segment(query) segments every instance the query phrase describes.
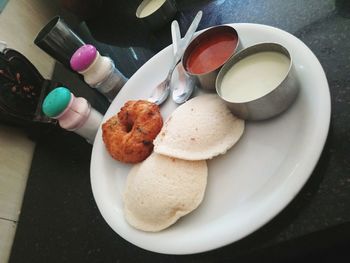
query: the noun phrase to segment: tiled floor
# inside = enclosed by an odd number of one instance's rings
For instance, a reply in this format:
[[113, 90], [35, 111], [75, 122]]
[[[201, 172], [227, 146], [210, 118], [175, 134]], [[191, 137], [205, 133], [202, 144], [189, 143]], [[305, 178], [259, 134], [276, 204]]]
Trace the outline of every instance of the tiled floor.
[[16, 223], [8, 220], [3, 220], [3, 218], [0, 222], [0, 234], [1, 232], [0, 239], [0, 262], [7, 262], [8, 258], [10, 254], [12, 243], [16, 228]]
[[23, 132], [14, 128], [0, 125], [0, 157], [1, 155], [0, 164], [1, 169], [0, 184], [0, 218], [5, 218], [11, 220], [17, 221], [22, 201], [22, 195], [24, 191], [34, 149], [34, 142], [30, 141]]
[[6, 5], [8, 1], [9, 0], [0, 0], [0, 12], [3, 10]]
[[[22, 201], [35, 144], [27, 138], [24, 132], [14, 128], [0, 125], [0, 263], [7, 262], [9, 257], [18, 219], [20, 213]], [[39, 70], [44, 77], [50, 77], [52, 72], [54, 61], [46, 54], [34, 45], [33, 41], [36, 35], [39, 31], [56, 13], [59, 1], [33, 0], [10, 0], [3, 11], [0, 14], [0, 40], [7, 42], [8, 46], [21, 52], [28, 57]]]
[[24, 190], [26, 185], [27, 177], [31, 162], [34, 149], [34, 143], [28, 139], [26, 137], [24, 133], [17, 129], [0, 125], [0, 165], [1, 169], [0, 180], [0, 218], [4, 218], [10, 220], [17, 221], [20, 212]]
[[15, 233], [16, 225], [20, 211], [28, 174], [34, 149], [34, 143], [26, 138], [25, 134], [17, 129], [0, 125], [0, 262], [6, 262], [8, 257], [12, 242]]
[[40, 30], [49, 20], [57, 14], [58, 4], [59, 1], [33, 0], [10, 0], [3, 11], [0, 14], [0, 40], [7, 42], [8, 46], [17, 50], [26, 55], [29, 59], [38, 69], [44, 77], [51, 77], [54, 62], [49, 55], [48, 55], [36, 46], [33, 41]]

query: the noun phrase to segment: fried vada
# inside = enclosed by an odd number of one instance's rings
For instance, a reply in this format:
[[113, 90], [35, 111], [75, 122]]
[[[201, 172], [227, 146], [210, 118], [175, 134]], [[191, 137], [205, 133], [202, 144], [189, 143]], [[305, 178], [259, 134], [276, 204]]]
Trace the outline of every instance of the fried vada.
[[119, 161], [127, 163], [137, 163], [142, 161], [148, 157], [152, 153], [153, 147], [153, 141], [162, 128], [163, 122], [158, 105], [144, 100], [132, 100], [125, 103], [118, 114], [112, 117], [102, 125], [102, 134], [103, 140], [108, 151], [113, 158]]

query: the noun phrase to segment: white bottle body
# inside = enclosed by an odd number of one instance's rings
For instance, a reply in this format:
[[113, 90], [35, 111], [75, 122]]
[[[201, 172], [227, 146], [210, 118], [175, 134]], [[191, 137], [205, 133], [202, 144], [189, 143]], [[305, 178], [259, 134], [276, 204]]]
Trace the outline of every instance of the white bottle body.
[[95, 88], [107, 97], [109, 101], [112, 101], [120, 90], [127, 80], [119, 70], [115, 66], [112, 60], [109, 57], [101, 56], [98, 51], [95, 59], [89, 67], [83, 71], [78, 72], [81, 74], [83, 74], [85, 82], [93, 88]]

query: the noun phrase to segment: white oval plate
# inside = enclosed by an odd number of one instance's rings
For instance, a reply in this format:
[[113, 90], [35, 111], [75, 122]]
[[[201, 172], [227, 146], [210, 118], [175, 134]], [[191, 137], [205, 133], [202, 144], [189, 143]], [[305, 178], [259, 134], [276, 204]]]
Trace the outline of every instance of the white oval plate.
[[[244, 47], [261, 42], [276, 42], [285, 46], [291, 53], [301, 86], [301, 90], [296, 101], [288, 111], [276, 118], [267, 121], [255, 122], [247, 122], [245, 132], [239, 143], [224, 155], [208, 161], [209, 175], [205, 198], [198, 209], [181, 219], [171, 227], [158, 233], [150, 233], [139, 231], [129, 226], [123, 215], [122, 194], [126, 177], [131, 166], [113, 160], [107, 152], [103, 143], [101, 129], [97, 133], [92, 153], [91, 168], [91, 181], [93, 194], [101, 214], [113, 230], [126, 240], [144, 249], [156, 252], [170, 254], [189, 254], [211, 250], [239, 240], [253, 232], [265, 224], [275, 216], [296, 196], [311, 174], [320, 156], [327, 136], [330, 119], [330, 95], [326, 76], [317, 58], [305, 44], [289, 33], [269, 26], [254, 24], [232, 24], [237, 30]], [[116, 114], [127, 100], [147, 98], [152, 90], [164, 77], [171, 62], [172, 48], [169, 46], [157, 54], [136, 72], [123, 88], [111, 105], [104, 117], [104, 121]], [[177, 107], [170, 99], [160, 108], [164, 119]]]

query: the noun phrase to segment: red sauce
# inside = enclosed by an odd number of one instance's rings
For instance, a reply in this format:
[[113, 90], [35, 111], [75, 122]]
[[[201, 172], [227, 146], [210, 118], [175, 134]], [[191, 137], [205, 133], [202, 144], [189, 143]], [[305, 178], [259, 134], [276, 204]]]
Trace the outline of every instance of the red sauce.
[[213, 71], [223, 65], [227, 60], [234, 52], [238, 41], [237, 37], [231, 34], [226, 33], [226, 34], [221, 33], [221, 34], [212, 35], [210, 36], [197, 46], [194, 49], [190, 54], [186, 62], [186, 68], [190, 73], [197, 74], [201, 74]]

